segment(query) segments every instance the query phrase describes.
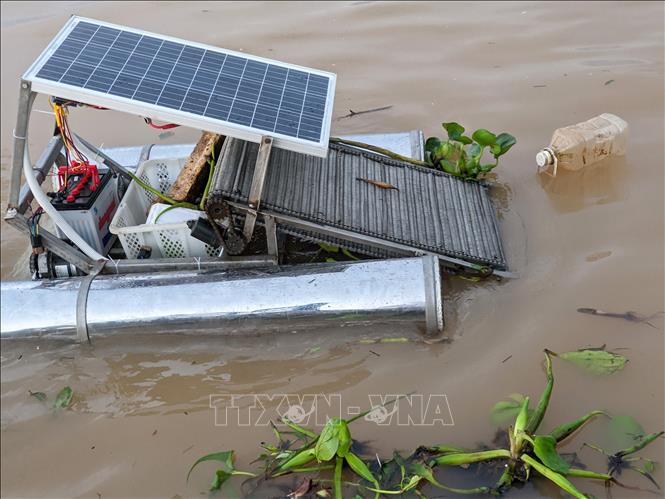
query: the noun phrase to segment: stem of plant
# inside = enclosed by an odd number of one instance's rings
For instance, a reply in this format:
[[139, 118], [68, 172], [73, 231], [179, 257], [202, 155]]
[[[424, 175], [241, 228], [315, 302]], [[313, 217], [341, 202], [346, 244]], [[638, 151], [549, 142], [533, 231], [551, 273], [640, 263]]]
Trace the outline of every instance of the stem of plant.
[[616, 455], [620, 457], [623, 457], [627, 455], [632, 454], [640, 450], [664, 434], [665, 434], [665, 431], [661, 431], [659, 432], [650, 434], [644, 437], [641, 442], [634, 446], [623, 450], [619, 451]]
[[578, 499], [587, 499], [587, 497], [575, 488], [573, 484], [567, 480], [564, 476], [550, 469], [526, 454], [524, 454], [519, 458], [524, 462], [530, 465], [539, 472], [539, 473], [553, 482], [562, 489]]
[[503, 449], [495, 449], [497, 450], [484, 451], [472, 453], [460, 453], [448, 454], [435, 458], [434, 461], [437, 465], [452, 466], [464, 465], [486, 460], [505, 458], [510, 458], [511, 454], [509, 450]]
[[254, 473], [250, 472], [235, 470], [231, 473], [231, 474], [235, 476], [242, 476], [257, 477], [258, 475]]
[[390, 158], [420, 166], [431, 168], [431, 166], [423, 161], [417, 160], [407, 157], [401, 155], [392, 151], [366, 143], [344, 139], [332, 137], [328, 140], [333, 143], [339, 143], [353, 146], [368, 150], [390, 157]]
[[600, 473], [582, 469], [570, 468], [566, 473], [567, 476], [583, 478], [595, 479], [604, 480], [610, 480], [613, 478], [608, 474]]
[[335, 499], [343, 499], [342, 484], [342, 478], [343, 458], [337, 455], [336, 460], [334, 475], [334, 483]]
[[200, 210], [204, 210], [206, 201], [211, 187], [214, 172], [215, 164], [214, 160], [209, 160], [209, 170], [208, 177], [202, 198], [199, 205]]

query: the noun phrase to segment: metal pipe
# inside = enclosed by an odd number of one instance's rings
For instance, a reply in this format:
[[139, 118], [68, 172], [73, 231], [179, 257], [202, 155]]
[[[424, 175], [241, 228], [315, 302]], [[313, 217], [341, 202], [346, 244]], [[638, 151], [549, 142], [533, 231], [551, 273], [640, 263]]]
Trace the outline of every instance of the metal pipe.
[[25, 151], [28, 147], [27, 142], [27, 138], [30, 116], [30, 111], [37, 94], [32, 92], [30, 83], [22, 80], [20, 90], [18, 105], [16, 126], [13, 132], [14, 144], [11, 174], [10, 178], [9, 201], [8, 210], [15, 209], [18, 207], [19, 194], [21, 185], [21, 174], [23, 170], [23, 163]]
[[[233, 270], [218, 272], [172, 272], [163, 274], [100, 276], [93, 281], [89, 289], [86, 314], [90, 338], [123, 333], [191, 333], [225, 335], [301, 330], [322, 327], [401, 322], [416, 322], [430, 336], [440, 333], [443, 327], [440, 274], [436, 257], [426, 257], [319, 264], [256, 270]], [[60, 280], [7, 282], [1, 284], [1, 316], [0, 339], [53, 336], [76, 341], [76, 304], [81, 277]]]
[[107, 261], [101, 272], [103, 274], [116, 274], [149, 273], [173, 271], [200, 271], [223, 270], [231, 270], [266, 267], [278, 264], [274, 257], [266, 255], [249, 256], [227, 257], [223, 259], [212, 257], [197, 257], [146, 259], [124, 259]]

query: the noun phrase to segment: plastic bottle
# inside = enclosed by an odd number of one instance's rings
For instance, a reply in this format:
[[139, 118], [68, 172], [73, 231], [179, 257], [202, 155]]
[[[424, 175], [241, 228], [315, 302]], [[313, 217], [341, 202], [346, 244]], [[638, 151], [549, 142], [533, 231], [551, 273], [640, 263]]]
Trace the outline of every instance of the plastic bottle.
[[625, 154], [626, 150], [628, 131], [628, 124], [621, 118], [612, 114], [604, 113], [587, 121], [555, 130], [549, 146], [537, 153], [536, 160], [539, 170], [555, 176], [559, 167], [568, 170], [575, 171], [610, 156]]

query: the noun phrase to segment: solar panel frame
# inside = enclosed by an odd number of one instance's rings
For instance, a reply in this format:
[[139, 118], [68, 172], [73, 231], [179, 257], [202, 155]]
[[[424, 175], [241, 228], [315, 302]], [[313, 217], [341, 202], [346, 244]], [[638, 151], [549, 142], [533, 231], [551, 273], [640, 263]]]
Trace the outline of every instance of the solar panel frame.
[[[258, 143], [264, 134], [273, 137], [275, 147], [322, 157], [327, 155], [336, 82], [336, 74], [328, 72], [224, 49], [204, 44], [79, 16], [72, 16], [44, 50], [23, 75], [22, 79], [30, 83], [33, 91], [154, 119], [231, 136]], [[54, 81], [36, 76], [74, 29], [81, 22], [157, 39], [164, 45], [169, 44], [185, 45], [180, 49], [182, 54], [187, 50], [204, 49], [200, 64], [205, 55], [217, 53], [247, 61], [246, 66], [252, 63], [266, 64], [266, 75], [271, 68], [286, 68], [287, 74], [297, 76], [299, 71], [328, 79], [319, 140], [308, 140], [282, 133], [222, 120], [183, 110], [173, 109], [127, 97], [107, 93], [113, 86], [113, 82], [106, 92], [67, 83]], [[164, 81], [164, 87], [156, 100], [174, 98], [170, 92], [164, 95], [171, 73]], [[93, 77], [93, 72], [102, 83], [104, 79], [104, 67], [99, 67], [89, 75], [85, 83]], [[211, 101], [214, 90], [210, 90], [210, 99], [206, 106], [219, 105]], [[258, 96], [250, 124], [260, 104]], [[246, 90], [251, 92], [251, 88], [241, 88], [239, 83], [235, 93]], [[168, 71], [168, 67], [155, 67], [155, 71]], [[174, 75], [184, 82], [187, 75]], [[150, 68], [146, 68], [139, 86]], [[281, 110], [281, 100], [279, 113], [288, 113], [287, 109]], [[233, 101], [242, 108], [242, 101]], [[303, 113], [301, 108], [299, 120], [302, 120]], [[85, 49], [80, 48], [79, 57]], [[304, 107], [306, 95], [302, 96]], [[190, 87], [195, 79], [192, 75]], [[144, 95], [150, 95], [149, 88]], [[216, 77], [221, 76], [221, 68]], [[288, 85], [284, 79], [284, 89]]]

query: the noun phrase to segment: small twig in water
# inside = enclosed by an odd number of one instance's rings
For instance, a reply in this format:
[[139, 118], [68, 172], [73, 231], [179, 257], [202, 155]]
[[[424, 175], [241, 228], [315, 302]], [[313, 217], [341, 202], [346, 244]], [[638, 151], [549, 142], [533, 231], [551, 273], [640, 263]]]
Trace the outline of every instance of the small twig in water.
[[346, 118], [350, 118], [358, 115], [376, 112], [387, 110], [392, 108], [394, 106], [391, 105], [387, 106], [359, 111], [354, 111], [350, 109], [349, 110], [349, 114], [337, 118], [337, 120], [345, 119]]
[[645, 317], [633, 311], [629, 311], [622, 313], [607, 312], [593, 308], [578, 308], [577, 312], [593, 315], [615, 318], [620, 318], [631, 322], [644, 323], [656, 329], [659, 329], [651, 323], [649, 321], [654, 318], [665, 313], [665, 312], [661, 311]]

